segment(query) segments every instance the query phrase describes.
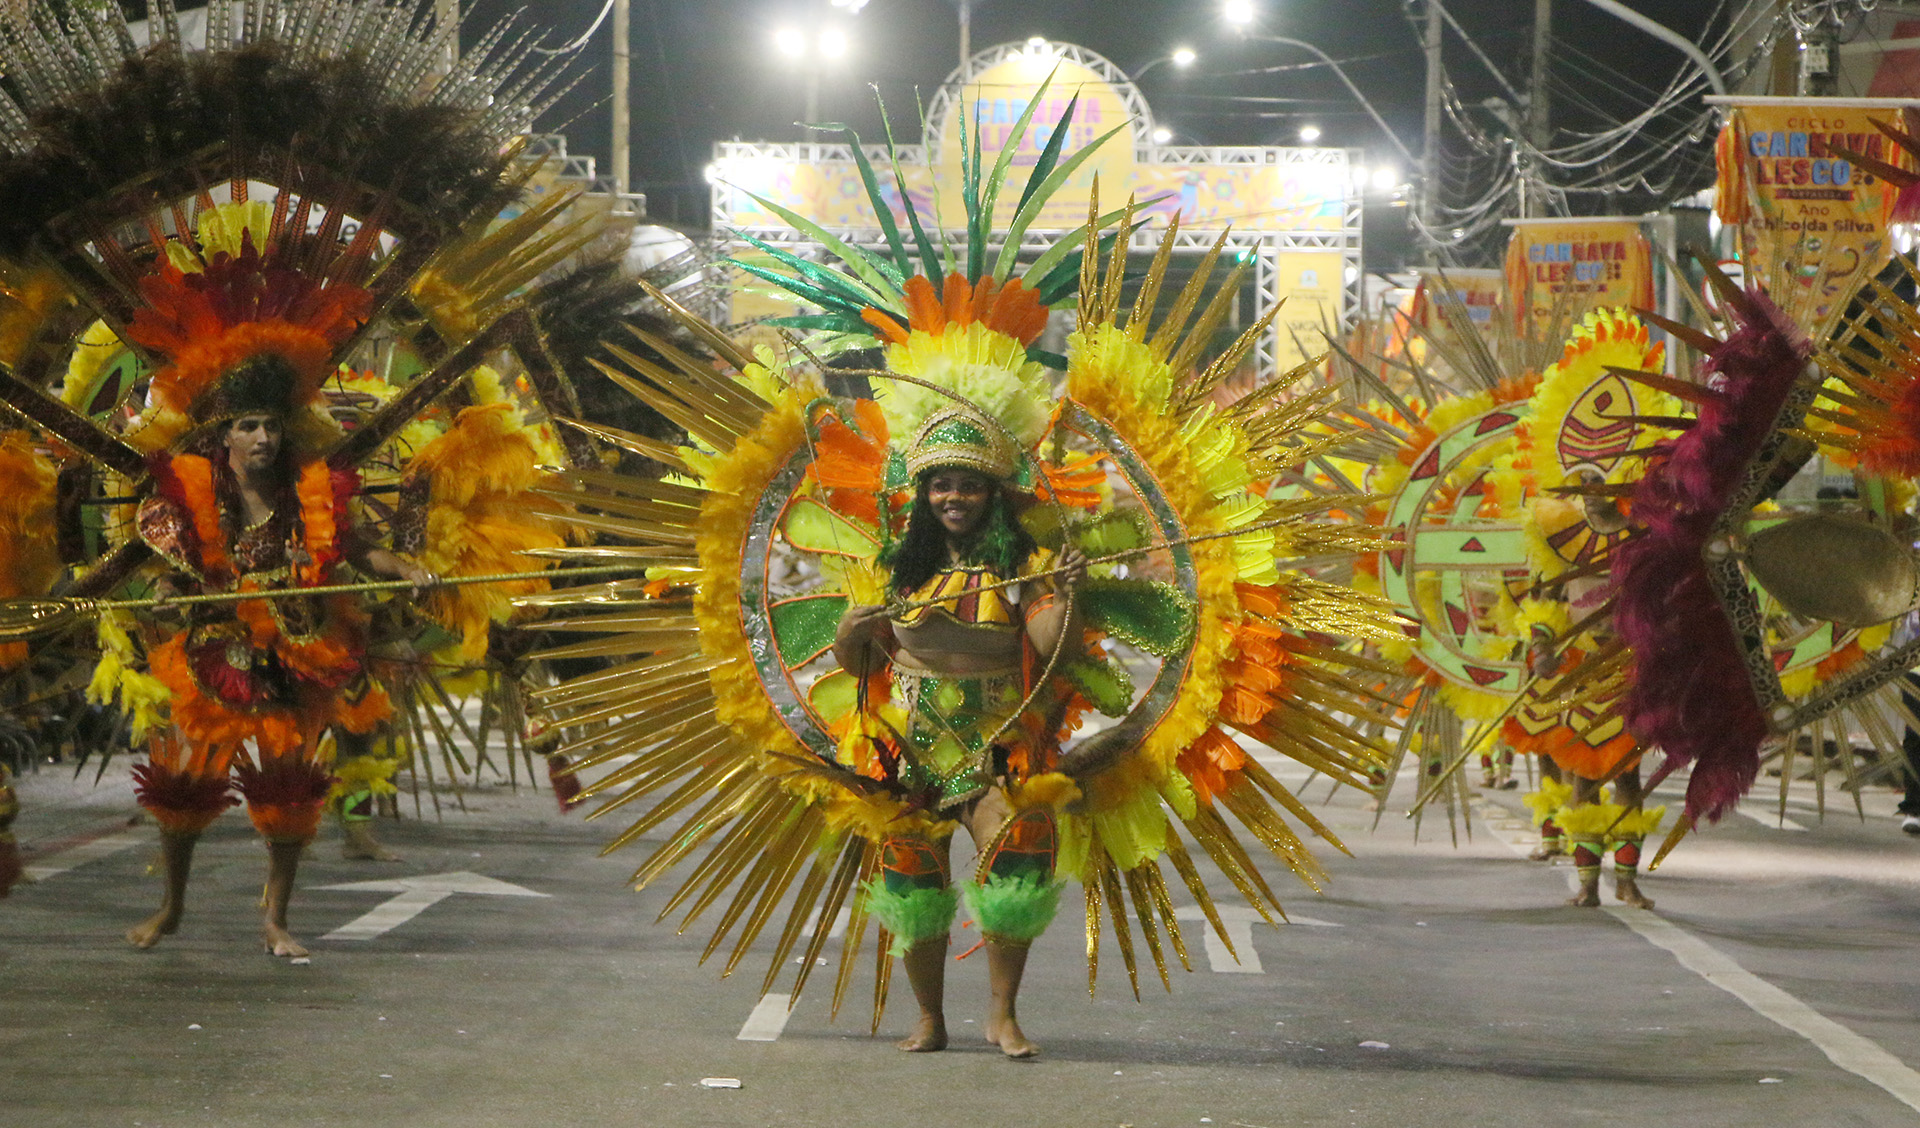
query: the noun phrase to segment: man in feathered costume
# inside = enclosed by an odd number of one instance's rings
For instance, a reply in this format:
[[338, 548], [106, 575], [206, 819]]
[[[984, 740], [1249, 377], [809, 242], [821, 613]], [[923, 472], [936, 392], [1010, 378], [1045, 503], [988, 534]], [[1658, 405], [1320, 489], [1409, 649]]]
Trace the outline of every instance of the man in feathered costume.
[[[151, 468], [154, 493], [138, 507], [138, 534], [173, 570], [172, 586], [199, 591], [283, 592], [332, 583], [342, 561], [372, 575], [430, 585], [434, 575], [357, 534], [349, 507], [359, 485], [356, 472], [331, 467], [303, 438], [316, 432], [314, 410], [337, 349], [367, 316], [368, 294], [358, 287], [320, 282], [263, 260], [247, 239], [239, 256], [219, 254], [191, 275], [165, 262], [143, 287], [148, 304], [137, 315], [128, 335], [168, 360], [152, 379], [154, 415], [184, 418], [191, 426], [171, 455], [156, 456]], [[385, 693], [366, 676], [365, 617], [349, 595], [194, 604], [183, 627], [149, 650], [150, 670], [170, 691], [173, 734], [156, 740], [151, 761], [138, 770], [139, 799], [161, 826], [166, 886], [160, 911], [127, 933], [134, 945], [148, 948], [179, 926], [195, 842], [226, 805], [230, 771], [270, 852], [264, 927], [267, 948], [281, 957], [306, 954], [286, 929], [286, 908], [300, 853], [315, 834], [332, 778], [320, 750], [320, 736], [331, 727], [341, 742], [363, 741], [390, 710]], [[222, 314], [249, 298], [286, 315], [224, 324]]]

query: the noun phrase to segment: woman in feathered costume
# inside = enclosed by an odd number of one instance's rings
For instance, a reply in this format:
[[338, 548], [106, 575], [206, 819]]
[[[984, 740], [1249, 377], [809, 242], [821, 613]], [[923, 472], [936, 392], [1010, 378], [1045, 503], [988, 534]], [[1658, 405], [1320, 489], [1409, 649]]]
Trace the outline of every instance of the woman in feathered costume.
[[[173, 570], [173, 588], [197, 591], [282, 591], [329, 584], [343, 560], [368, 574], [430, 585], [433, 574], [358, 535], [348, 506], [358, 490], [358, 474], [333, 468], [302, 440], [337, 348], [364, 320], [370, 297], [359, 287], [319, 282], [261, 258], [247, 238], [239, 256], [220, 253], [191, 275], [165, 262], [143, 287], [148, 304], [137, 315], [128, 335], [169, 361], [152, 380], [155, 415], [174, 413], [193, 424], [176, 454], [157, 456], [151, 467], [154, 492], [138, 507], [138, 534]], [[127, 933], [130, 943], [148, 948], [179, 927], [195, 842], [226, 805], [230, 770], [270, 851], [264, 926], [266, 947], [277, 956], [306, 954], [287, 930], [286, 911], [300, 853], [317, 829], [332, 777], [320, 751], [320, 736], [331, 727], [341, 742], [363, 742], [390, 710], [385, 693], [366, 677], [364, 615], [348, 595], [192, 605], [183, 628], [149, 650], [150, 670], [170, 692], [173, 734], [156, 740], [151, 761], [137, 770], [140, 800], [161, 826], [166, 883], [160, 910]], [[242, 295], [290, 315], [226, 323], [221, 312], [241, 307]]]
[[[1383, 604], [1280, 563], [1378, 548], [1381, 537], [1346, 521], [1351, 495], [1270, 500], [1255, 488], [1341, 443], [1310, 426], [1328, 411], [1330, 390], [1290, 396], [1298, 371], [1222, 409], [1210, 396], [1272, 326], [1269, 314], [1209, 364], [1201, 352], [1225, 319], [1239, 274], [1203, 304], [1219, 243], [1156, 317], [1176, 234], [1168, 232], [1128, 311], [1120, 301], [1133, 208], [1099, 214], [1022, 265], [1017, 237], [1094, 147], [1062, 159], [1066, 122], [1052, 129], [1004, 236], [994, 231], [995, 201], [1029, 117], [996, 161], [970, 136], [962, 162], [968, 231], [957, 248], [907, 208], [916, 257], [874, 188], [888, 250], [868, 253], [766, 202], [841, 258], [830, 267], [760, 243], [776, 265], [740, 264], [824, 310], [785, 323], [885, 346], [886, 368], [864, 371], [873, 399], [834, 400], [818, 376], [764, 349], [752, 354], [685, 310], [680, 320], [728, 366], [625, 361], [630, 392], [687, 427], [690, 443], [662, 454], [684, 473], [668, 482], [578, 473], [573, 498], [625, 544], [577, 550], [652, 563], [657, 587], [554, 592], [580, 613], [548, 625], [594, 636], [554, 652], [622, 655], [618, 673], [581, 677], [541, 695], [553, 727], [585, 726], [563, 753], [608, 772], [585, 790], [640, 816], [613, 844], [632, 843], [683, 810], [693, 817], [635, 871], [638, 887], [697, 854], [705, 855], [668, 904], [692, 917], [724, 904], [708, 953], [728, 942], [730, 973], [779, 911], [786, 915], [762, 991], [797, 963], [796, 998], [830, 934], [844, 935], [834, 1009], [879, 920], [873, 1023], [879, 1029], [895, 956], [903, 956], [922, 1011], [904, 1050], [944, 1047], [942, 959], [957, 902], [965, 902], [990, 952], [990, 1038], [1012, 1057], [1035, 1052], [1014, 1013], [1025, 947], [1047, 927], [1066, 879], [1082, 883], [1091, 988], [1106, 918], [1137, 993], [1137, 939], [1162, 977], [1188, 953], [1161, 865], [1168, 862], [1220, 935], [1226, 931], [1186, 842], [1194, 842], [1259, 912], [1275, 898], [1238, 834], [1246, 832], [1309, 884], [1322, 872], [1280, 810], [1332, 841], [1333, 837], [1235, 734], [1359, 787], [1383, 755], [1352, 720], [1379, 710], [1331, 633], [1378, 637], [1396, 629]], [[1079, 293], [1079, 320], [1062, 357], [1035, 348], [1049, 308]], [[971, 878], [949, 878], [947, 843], [965, 822], [981, 850]]]
[[[194, 841], [227, 805], [230, 773], [272, 849], [266, 928], [269, 949], [298, 955], [284, 918], [296, 860], [326, 804], [335, 736], [342, 807], [355, 807], [389, 779], [399, 760], [355, 754], [391, 705], [367, 674], [368, 618], [351, 593], [290, 594], [348, 579], [341, 564], [417, 587], [433, 578], [517, 571], [518, 553], [563, 543], [528, 496], [570, 447], [539, 456], [518, 413], [481, 394], [481, 370], [496, 364], [539, 405], [574, 406], [536, 280], [595, 237], [559, 192], [498, 223], [536, 169], [519, 144], [558, 65], [500, 47], [506, 24], [449, 68], [453, 23], [429, 19], [417, 4], [319, 0], [248, 0], [209, 7], [202, 42], [187, 42], [171, 0], [154, 0], [149, 47], [139, 48], [117, 9], [75, 8], [69, 27], [38, 11], [31, 31], [0, 44], [11, 83], [0, 94], [0, 397], [59, 459], [56, 536], [25, 520], [52, 490], [0, 488], [0, 596], [44, 596], [20, 529], [36, 528], [75, 572], [62, 613], [100, 610], [100, 656], [87, 696], [129, 713], [133, 735], [163, 730], [140, 773], [140, 798], [162, 824], [168, 881], [161, 910], [128, 934], [142, 948], [177, 928]], [[503, 591], [411, 601], [379, 638], [393, 658], [426, 618], [461, 635], [468, 661], [485, 651], [489, 625], [508, 616]], [[135, 624], [128, 608], [94, 603], [159, 571], [166, 590], [250, 597], [192, 604], [185, 617]], [[406, 510], [361, 499], [360, 468], [389, 473], [417, 521], [402, 557], [354, 528], [398, 532]], [[0, 481], [55, 481], [51, 460], [11, 437], [0, 443]], [[444, 427], [421, 418], [462, 383], [479, 399]], [[404, 387], [344, 369], [384, 348]], [[13, 604], [11, 639], [44, 629], [35, 607]], [[376, 854], [364, 822], [348, 822], [349, 853]], [[402, 701], [431, 671], [394, 681]], [[353, 401], [369, 382], [382, 390], [364, 410]], [[144, 406], [134, 389], [152, 373]], [[521, 595], [545, 586], [528, 573]]]
[[[1017, 815], [1006, 793], [1053, 763], [1052, 736], [1020, 711], [1033, 705], [1033, 675], [1080, 629], [1071, 594], [1086, 577], [1086, 555], [1070, 545], [1058, 555], [1040, 548], [1017, 520], [1016, 463], [1019, 447], [1004, 425], [964, 406], [938, 408], [916, 429], [904, 458], [915, 493], [904, 535], [883, 556], [896, 609], [883, 604], [852, 606], [839, 624], [833, 652], [845, 671], [869, 682], [889, 681], [905, 725], [882, 738], [877, 773], [941, 820], [932, 833], [893, 836], [882, 844], [882, 875], [868, 903], [897, 940], [922, 1017], [900, 1048], [925, 1052], [945, 1048], [944, 965], [956, 903], [948, 863], [952, 819], [967, 826], [984, 861], [963, 891], [987, 948], [992, 1002], [986, 1036], [1009, 1056], [1026, 1057], [1038, 1051], [1018, 1026], [1015, 1004], [1029, 945], [1053, 918], [1060, 892], [1053, 874], [1055, 831], [1051, 811], [1043, 806]], [[998, 312], [1000, 325], [1009, 320], [1008, 308], [1036, 334], [1046, 315], [1032, 295], [1014, 282]], [[1050, 572], [1054, 578], [998, 587], [1008, 580]]]

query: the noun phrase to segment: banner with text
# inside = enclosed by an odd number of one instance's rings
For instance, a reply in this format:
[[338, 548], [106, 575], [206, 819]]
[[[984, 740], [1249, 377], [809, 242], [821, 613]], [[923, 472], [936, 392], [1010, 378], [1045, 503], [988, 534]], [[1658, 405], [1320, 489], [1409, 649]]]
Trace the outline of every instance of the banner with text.
[[1509, 305], [1516, 325], [1524, 327], [1529, 317], [1538, 325], [1551, 319], [1557, 311], [1571, 322], [1595, 308], [1619, 306], [1652, 307], [1654, 279], [1650, 244], [1637, 221], [1630, 219], [1570, 219], [1516, 224], [1509, 244], [1505, 264]]
[[1737, 227], [1747, 280], [1761, 286], [1799, 323], [1816, 332], [1841, 313], [1854, 288], [1889, 262], [1894, 251], [1887, 230], [1898, 189], [1849, 159], [1857, 154], [1908, 168], [1912, 163], [1877, 129], [1876, 120], [1902, 128], [1902, 110], [1897, 105], [1812, 101], [1731, 105], [1716, 147], [1718, 177], [1716, 210], [1723, 223]]

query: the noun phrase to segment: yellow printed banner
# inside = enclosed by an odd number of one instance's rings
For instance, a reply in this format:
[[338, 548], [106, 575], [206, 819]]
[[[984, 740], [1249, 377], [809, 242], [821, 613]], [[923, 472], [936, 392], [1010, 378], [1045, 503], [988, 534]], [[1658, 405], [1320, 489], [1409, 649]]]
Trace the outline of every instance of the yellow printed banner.
[[1733, 104], [1716, 146], [1718, 174], [1716, 211], [1723, 222], [1737, 227], [1748, 279], [1760, 285], [1798, 322], [1817, 334], [1842, 313], [1852, 290], [1890, 261], [1894, 249], [1886, 232], [1898, 189], [1848, 159], [1858, 154], [1907, 168], [1912, 162], [1877, 129], [1876, 120], [1902, 128], [1902, 110], [1895, 104], [1812, 100]]
[[1593, 308], [1620, 306], [1647, 308], [1654, 304], [1651, 248], [1637, 220], [1608, 218], [1517, 222], [1504, 261], [1514, 324], [1524, 327], [1530, 317], [1536, 325], [1548, 321], [1558, 310], [1572, 322]]
[[1446, 270], [1421, 271], [1413, 315], [1420, 327], [1432, 330], [1446, 328], [1459, 335], [1470, 331], [1468, 326], [1451, 324], [1447, 310], [1440, 297], [1440, 291], [1451, 291], [1459, 300], [1474, 329], [1485, 335], [1491, 332], [1493, 319], [1504, 306], [1505, 280], [1502, 270], [1455, 268]]

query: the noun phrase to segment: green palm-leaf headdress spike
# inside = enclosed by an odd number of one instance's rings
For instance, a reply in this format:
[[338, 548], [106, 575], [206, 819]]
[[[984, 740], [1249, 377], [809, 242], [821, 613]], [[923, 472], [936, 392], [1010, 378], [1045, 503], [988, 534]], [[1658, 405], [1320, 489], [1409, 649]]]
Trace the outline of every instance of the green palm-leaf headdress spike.
[[[986, 165], [978, 119], [968, 121], [964, 98], [960, 106], [962, 203], [966, 219], [965, 244], [957, 255], [936, 220], [931, 231], [908, 193], [889, 122], [885, 127], [895, 189], [905, 212], [908, 231], [903, 233], [881, 189], [879, 179], [856, 131], [844, 125], [834, 127], [846, 138], [885, 242], [884, 252], [857, 247], [794, 211], [750, 191], [748, 197], [826, 249], [830, 262], [812, 262], [741, 231], [740, 237], [770, 258], [775, 266], [734, 258], [733, 265], [822, 310], [818, 313], [770, 319], [771, 325], [864, 338], [876, 336], [869, 314], [908, 327], [907, 279], [917, 274], [936, 281], [956, 272], [971, 286], [988, 277], [997, 285], [1012, 277], [1024, 235], [1060, 187], [1113, 136], [1129, 126], [1124, 122], [1062, 160], [1064, 144], [1079, 98], [1071, 99], [1033, 166], [997, 253], [989, 260], [996, 210], [1012, 160], [1053, 77], [1051, 73], [1037, 88], [990, 167]], [[1092, 226], [1078, 226], [1039, 256], [1021, 280], [1048, 307], [1072, 298], [1080, 282], [1083, 243], [1088, 236], [1124, 220], [1127, 208], [1100, 215]], [[1116, 240], [1128, 237], [1143, 219], [1099, 237], [1098, 255], [1108, 255]], [[1060, 368], [1061, 358], [1034, 348], [1030, 358]]]

